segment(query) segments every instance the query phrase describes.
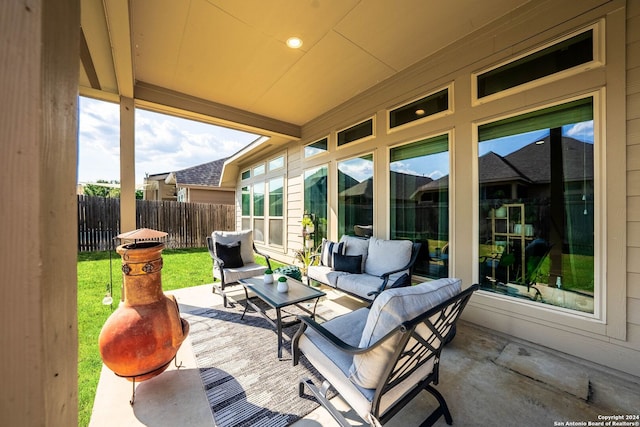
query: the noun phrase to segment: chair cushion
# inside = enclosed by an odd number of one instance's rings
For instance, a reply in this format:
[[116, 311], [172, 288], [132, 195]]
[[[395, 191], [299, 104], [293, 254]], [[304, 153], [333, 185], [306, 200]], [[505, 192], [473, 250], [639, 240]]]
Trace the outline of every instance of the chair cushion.
[[344, 255], [362, 255], [362, 265], [361, 272], [364, 271], [366, 260], [368, 255], [369, 239], [355, 236], [343, 235], [340, 240], [345, 246]]
[[333, 267], [333, 255], [336, 253], [344, 254], [344, 243], [337, 243], [323, 238], [321, 246], [321, 257], [320, 261], [323, 266]]
[[[405, 287], [386, 290], [377, 297], [371, 307], [362, 335], [359, 347], [368, 347], [376, 342], [402, 323], [415, 318], [442, 302], [458, 294], [461, 290], [461, 280], [453, 278], [446, 278], [422, 283], [416, 286]], [[399, 337], [392, 337], [373, 350], [364, 354], [355, 355], [350, 371], [350, 378], [356, 384], [365, 388], [375, 388], [379, 382], [385, 369], [390, 362]]]
[[339, 271], [343, 271], [348, 273], [359, 274], [361, 273], [362, 261], [362, 255], [343, 255], [337, 252], [334, 256], [334, 270]]
[[[225, 284], [229, 284], [237, 281], [243, 279], [263, 275], [267, 268], [268, 267], [255, 263], [251, 263], [249, 264], [244, 264], [244, 266], [236, 268], [224, 268]], [[218, 268], [214, 268], [213, 273], [214, 277], [221, 280], [221, 275]]]
[[372, 275], [379, 276], [385, 273], [399, 269], [407, 265], [411, 258], [412, 246], [412, 242], [408, 240], [383, 240], [372, 237], [369, 239], [368, 254], [365, 265], [364, 272]]
[[307, 272], [307, 277], [311, 279], [315, 280], [319, 282], [333, 287], [337, 287], [337, 279], [342, 276], [347, 275], [349, 273], [334, 270], [330, 267], [321, 265], [315, 266], [309, 266]]
[[215, 248], [216, 256], [222, 260], [224, 264], [224, 268], [235, 268], [242, 267], [244, 264], [241, 255], [241, 243], [240, 241], [226, 245], [218, 242], [215, 243]]
[[373, 300], [375, 296], [368, 296], [367, 294], [373, 291], [377, 291], [379, 289], [383, 282], [379, 277], [365, 274], [346, 274], [338, 277], [336, 287], [339, 289], [358, 296], [359, 297], [369, 301]]
[[241, 244], [241, 256], [244, 264], [249, 264], [255, 262], [253, 247], [253, 243], [252, 230], [245, 230], [241, 231], [215, 231], [211, 234], [215, 244], [216, 242], [228, 245], [239, 241]]

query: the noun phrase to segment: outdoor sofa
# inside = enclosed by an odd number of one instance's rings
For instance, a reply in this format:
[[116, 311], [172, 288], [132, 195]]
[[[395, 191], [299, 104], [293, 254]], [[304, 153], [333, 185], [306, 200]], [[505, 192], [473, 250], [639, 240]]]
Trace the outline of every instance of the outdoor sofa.
[[412, 242], [408, 240], [385, 240], [374, 237], [365, 238], [345, 235], [337, 242], [323, 240], [321, 248], [320, 261], [319, 265], [308, 266], [307, 275], [310, 284], [316, 282], [329, 286], [366, 301], [372, 301], [385, 289], [407, 286], [411, 285], [411, 275], [421, 244]]

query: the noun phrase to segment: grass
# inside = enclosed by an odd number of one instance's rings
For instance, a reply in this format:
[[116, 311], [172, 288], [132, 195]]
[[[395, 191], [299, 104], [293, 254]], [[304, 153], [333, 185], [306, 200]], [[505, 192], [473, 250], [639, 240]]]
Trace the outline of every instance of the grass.
[[[78, 425], [82, 427], [89, 424], [97, 387], [102, 367], [102, 362], [98, 347], [98, 337], [103, 324], [117, 307], [121, 295], [122, 277], [120, 256], [114, 252], [111, 256], [111, 268], [113, 280], [113, 307], [101, 304], [110, 283], [110, 252], [79, 253], [77, 267], [78, 291], [78, 339], [79, 343], [78, 354], [79, 359], [78, 372], [78, 394], [79, 418]], [[207, 250], [202, 248], [192, 249], [168, 250], [163, 251], [162, 288], [166, 291], [205, 284], [212, 283], [212, 262]], [[273, 268], [283, 265], [272, 260]], [[263, 258], [258, 257], [257, 262], [266, 265]]]

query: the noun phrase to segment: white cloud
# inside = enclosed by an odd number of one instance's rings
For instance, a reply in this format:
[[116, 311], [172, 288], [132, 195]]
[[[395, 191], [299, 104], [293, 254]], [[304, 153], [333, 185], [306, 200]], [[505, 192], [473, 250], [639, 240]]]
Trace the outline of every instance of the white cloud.
[[[137, 109], [135, 118], [136, 152], [136, 183], [142, 183], [145, 173], [154, 174], [176, 171], [232, 155], [257, 138], [256, 135]], [[94, 181], [98, 179], [119, 180], [119, 105], [80, 97], [78, 181]]]
[[589, 142], [593, 142], [594, 138], [593, 120], [590, 121], [582, 122], [571, 126], [566, 130], [565, 135], [582, 141]]

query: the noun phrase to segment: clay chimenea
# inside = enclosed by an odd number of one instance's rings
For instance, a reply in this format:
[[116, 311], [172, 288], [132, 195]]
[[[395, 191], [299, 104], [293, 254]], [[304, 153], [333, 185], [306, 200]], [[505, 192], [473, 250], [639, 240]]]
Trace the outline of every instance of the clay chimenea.
[[123, 285], [123, 298], [119, 306], [106, 321], [99, 336], [99, 349], [104, 364], [116, 374], [133, 382], [133, 394], [130, 402], [133, 406], [135, 394], [135, 382], [149, 379], [163, 372], [174, 358], [180, 346], [188, 334], [189, 328], [188, 322], [180, 317], [178, 305], [174, 297], [165, 295], [162, 290], [161, 271], [163, 264], [161, 253], [165, 245], [161, 242], [149, 240], [166, 236], [167, 233], [143, 228], [119, 235], [118, 238], [133, 240], [135, 242], [119, 245], [116, 250], [122, 259]]

